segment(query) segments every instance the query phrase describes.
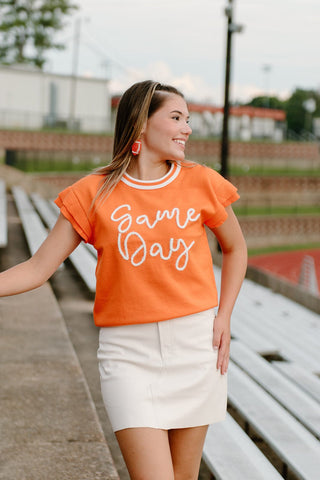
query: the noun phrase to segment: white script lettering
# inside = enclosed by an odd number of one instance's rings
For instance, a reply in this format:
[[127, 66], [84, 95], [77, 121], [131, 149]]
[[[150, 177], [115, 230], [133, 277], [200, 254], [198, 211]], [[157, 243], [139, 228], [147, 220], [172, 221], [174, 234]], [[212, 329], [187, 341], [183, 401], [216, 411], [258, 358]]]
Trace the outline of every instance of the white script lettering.
[[136, 223], [140, 225], [145, 224], [151, 229], [152, 229], [161, 221], [166, 218], [170, 220], [175, 218], [176, 224], [179, 228], [184, 229], [186, 228], [189, 222], [195, 222], [200, 218], [200, 214], [195, 215], [196, 211], [192, 208], [188, 208], [186, 218], [184, 223], [181, 222], [180, 217], [180, 212], [179, 208], [173, 208], [171, 211], [167, 210], [157, 210], [156, 217], [153, 223], [149, 220], [148, 215], [141, 215], [136, 218]]
[[129, 231], [135, 221], [136, 225], [146, 225], [147, 228], [154, 229], [158, 223], [165, 219], [173, 220], [179, 229], [185, 229], [190, 222], [196, 222], [201, 215], [196, 213], [195, 209], [191, 208], [187, 210], [185, 218], [183, 219], [179, 208], [175, 207], [171, 211], [167, 210], [158, 210], [154, 220], [150, 220], [148, 216], [144, 214], [138, 216], [134, 219], [131, 213], [132, 209], [129, 204], [125, 204], [116, 208], [111, 215], [111, 220], [118, 223], [118, 246], [119, 252], [124, 259], [130, 261], [133, 266], [141, 266], [145, 261], [148, 254], [152, 257], [159, 256], [162, 260], [167, 261], [171, 259], [174, 253], [178, 253], [175, 263], [175, 268], [179, 271], [183, 271], [187, 266], [189, 259], [189, 252], [195, 243], [193, 240], [188, 246], [183, 238], [169, 238], [169, 246], [166, 248], [158, 242], [153, 243], [149, 249], [142, 235], [134, 231]]

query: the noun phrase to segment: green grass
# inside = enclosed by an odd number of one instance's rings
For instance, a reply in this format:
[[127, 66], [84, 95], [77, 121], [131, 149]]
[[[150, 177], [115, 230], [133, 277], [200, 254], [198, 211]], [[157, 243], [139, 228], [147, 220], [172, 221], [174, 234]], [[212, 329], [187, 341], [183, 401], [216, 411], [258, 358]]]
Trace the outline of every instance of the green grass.
[[[230, 144], [234, 143], [241, 144], [267, 144], [276, 145], [277, 143], [268, 139], [262, 139], [254, 138], [250, 140], [243, 140], [240, 138], [230, 139]], [[217, 136], [209, 136], [211, 135], [205, 137], [192, 133], [191, 140], [197, 142], [206, 141], [214, 143], [221, 144], [221, 139]], [[282, 144], [290, 145], [295, 144], [307, 144], [318, 143], [311, 141], [300, 141], [292, 139], [287, 139], [285, 138], [279, 143]]]
[[69, 157], [61, 158], [53, 156], [50, 158], [42, 158], [38, 157], [30, 158], [17, 158], [15, 162], [14, 167], [19, 169], [27, 173], [62, 173], [85, 172], [89, 172], [98, 167], [106, 165], [108, 161], [105, 155], [95, 159], [92, 155], [86, 157], [75, 155]]
[[[87, 161], [81, 161], [77, 164], [72, 162], [72, 159], [67, 158], [64, 160], [58, 160], [52, 157], [52, 160], [48, 159], [18, 159], [14, 166], [26, 172], [54, 172], [83, 171], [107, 164], [106, 161], [96, 166], [93, 162]], [[274, 169], [276, 168], [253, 167], [250, 171], [246, 171], [240, 167], [231, 167], [230, 174], [234, 176], [293, 176], [300, 176], [320, 177], [320, 171], [314, 170]], [[216, 169], [216, 166], [207, 164], [212, 168]]]
[[[229, 169], [230, 175], [235, 176], [282, 176], [297, 177], [305, 176], [316, 177], [320, 177], [320, 168], [296, 168], [288, 166], [284, 167], [267, 166], [264, 164], [260, 165], [246, 166], [234, 165], [230, 164]], [[208, 162], [204, 161], [203, 163], [216, 170], [219, 171], [219, 168], [217, 168], [217, 163]]]
[[247, 170], [243, 168], [234, 166], [230, 170], [231, 175], [238, 176], [282, 176], [299, 177], [303, 176], [316, 177], [320, 177], [320, 169], [305, 169], [301, 168], [297, 169], [290, 167], [291, 168], [283, 167], [284, 168], [276, 167], [254, 166]]
[[257, 166], [253, 166], [248, 169], [238, 166], [230, 166], [230, 174], [236, 176], [290, 176], [294, 177], [299, 176], [299, 177], [303, 176], [320, 177], [320, 169], [312, 169], [304, 168], [298, 169], [290, 167], [275, 167]]
[[270, 247], [248, 249], [248, 255], [250, 256], [268, 254], [282, 252], [296, 251], [299, 250], [318, 249], [320, 248], [320, 244], [319, 242], [317, 243], [298, 244], [296, 245], [286, 245]]
[[40, 128], [29, 128], [8, 127], [1, 129], [3, 130], [16, 132], [39, 133], [47, 133], [75, 135], [88, 136], [102, 136], [113, 137], [113, 132], [109, 132], [103, 131], [99, 132], [89, 132], [69, 129], [61, 127], [53, 128], [48, 127]]
[[15, 167], [27, 173], [36, 173], [34, 174], [49, 173], [55, 174], [66, 173], [89, 172], [100, 166], [100, 165], [89, 164], [85, 163], [74, 165], [68, 163], [60, 162], [55, 162], [53, 166], [47, 165], [43, 163], [37, 167], [30, 165], [20, 166], [18, 163]]
[[290, 206], [244, 206], [234, 206], [234, 210], [236, 215], [240, 216], [255, 215], [277, 215], [281, 216], [285, 215], [308, 214], [320, 214], [320, 206], [300, 206], [302, 205]]

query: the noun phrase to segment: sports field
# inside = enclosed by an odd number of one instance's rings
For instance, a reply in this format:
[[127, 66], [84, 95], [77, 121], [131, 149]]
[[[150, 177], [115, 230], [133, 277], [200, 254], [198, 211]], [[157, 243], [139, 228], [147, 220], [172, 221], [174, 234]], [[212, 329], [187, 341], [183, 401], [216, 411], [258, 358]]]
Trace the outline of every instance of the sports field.
[[270, 254], [256, 255], [249, 257], [249, 265], [255, 266], [263, 270], [285, 278], [291, 282], [297, 284], [299, 281], [302, 265], [305, 257], [310, 256], [314, 259], [315, 271], [318, 285], [320, 288], [320, 249], [310, 249], [306, 250], [300, 250], [285, 252], [279, 252]]

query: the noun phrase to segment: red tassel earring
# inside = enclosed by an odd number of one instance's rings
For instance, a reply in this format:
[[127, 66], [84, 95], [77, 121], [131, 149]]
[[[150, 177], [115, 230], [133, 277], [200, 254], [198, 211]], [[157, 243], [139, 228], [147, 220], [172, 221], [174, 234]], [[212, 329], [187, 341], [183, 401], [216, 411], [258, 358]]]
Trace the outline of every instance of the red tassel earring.
[[142, 141], [138, 140], [134, 142], [131, 148], [132, 154], [135, 156], [139, 155], [139, 154], [141, 151], [141, 142]]

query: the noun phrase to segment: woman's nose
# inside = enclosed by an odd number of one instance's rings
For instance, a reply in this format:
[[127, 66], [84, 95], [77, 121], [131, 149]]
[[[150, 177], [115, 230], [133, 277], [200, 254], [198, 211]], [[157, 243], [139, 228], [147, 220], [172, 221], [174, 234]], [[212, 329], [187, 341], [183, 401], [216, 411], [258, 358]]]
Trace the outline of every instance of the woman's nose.
[[192, 132], [192, 130], [189, 124], [187, 123], [186, 123], [183, 129], [183, 133], [188, 134], [186, 135], [190, 135]]

